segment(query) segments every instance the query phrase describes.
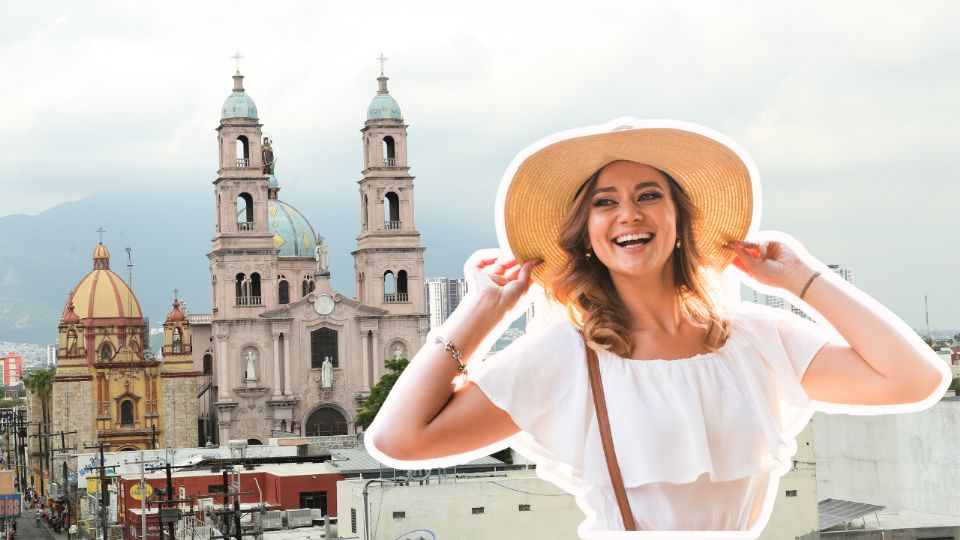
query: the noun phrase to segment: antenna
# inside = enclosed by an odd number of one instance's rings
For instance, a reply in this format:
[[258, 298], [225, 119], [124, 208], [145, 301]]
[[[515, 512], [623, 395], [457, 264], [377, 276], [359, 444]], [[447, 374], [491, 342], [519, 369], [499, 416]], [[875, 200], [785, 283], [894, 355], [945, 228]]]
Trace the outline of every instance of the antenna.
[[128, 312], [127, 316], [132, 318], [132, 289], [133, 285], [132, 278], [132, 269], [133, 267], [131, 249], [130, 247], [126, 247], [125, 250], [127, 254], [128, 258], [127, 268], [128, 270]]
[[929, 319], [928, 298], [926, 294], [924, 296], [925, 309], [925, 313], [926, 333], [928, 338], [931, 338], [930, 329]]

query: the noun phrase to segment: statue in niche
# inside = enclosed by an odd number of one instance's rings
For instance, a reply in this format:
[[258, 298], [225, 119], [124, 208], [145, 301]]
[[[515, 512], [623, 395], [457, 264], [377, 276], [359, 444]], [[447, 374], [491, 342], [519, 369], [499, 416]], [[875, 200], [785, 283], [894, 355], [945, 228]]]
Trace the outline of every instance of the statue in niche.
[[403, 356], [403, 350], [400, 344], [397, 344], [397, 346], [394, 352], [395, 360], [400, 360]]
[[268, 174], [273, 175], [275, 170], [275, 160], [272, 148], [272, 141], [267, 137], [263, 137], [263, 141], [261, 153], [262, 155], [263, 168], [262, 170], [263, 174]]
[[255, 364], [256, 358], [256, 352], [252, 349], [247, 351], [246, 358], [246, 367], [245, 380], [250, 381], [256, 380]]
[[316, 275], [329, 275], [328, 258], [328, 248], [324, 243], [324, 237], [318, 234], [316, 239], [315, 256], [317, 262], [316, 271]]
[[332, 362], [330, 357], [325, 357], [325, 358], [322, 364], [321, 379], [321, 388], [332, 388]]

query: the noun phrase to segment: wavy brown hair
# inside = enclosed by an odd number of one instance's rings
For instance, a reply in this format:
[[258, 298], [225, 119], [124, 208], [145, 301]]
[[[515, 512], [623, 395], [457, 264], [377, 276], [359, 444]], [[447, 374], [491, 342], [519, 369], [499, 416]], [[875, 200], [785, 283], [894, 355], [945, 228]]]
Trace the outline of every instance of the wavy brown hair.
[[[596, 257], [588, 258], [584, 256], [588, 241], [588, 221], [591, 209], [590, 200], [594, 186], [606, 165], [593, 174], [579, 189], [560, 228], [559, 244], [565, 255], [564, 260], [546, 281], [548, 294], [565, 306], [571, 319], [580, 327], [586, 339], [624, 358], [630, 358], [634, 347], [629, 315], [610, 277], [608, 269]], [[711, 350], [717, 350], [725, 342], [729, 334], [729, 323], [721, 317], [716, 296], [717, 272], [704, 266], [693, 235], [693, 224], [698, 217], [698, 210], [681, 186], [670, 175], [658, 170], [667, 181], [676, 211], [677, 238], [682, 242], [672, 258], [674, 283], [682, 314], [692, 322], [706, 327], [705, 346]]]

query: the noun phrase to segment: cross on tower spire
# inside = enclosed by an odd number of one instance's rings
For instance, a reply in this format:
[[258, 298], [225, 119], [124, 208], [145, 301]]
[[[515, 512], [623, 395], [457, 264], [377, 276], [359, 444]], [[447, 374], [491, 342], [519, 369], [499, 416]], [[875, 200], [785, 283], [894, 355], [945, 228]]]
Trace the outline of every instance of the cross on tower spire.
[[235, 54], [231, 56], [236, 62], [236, 70], [238, 74], [240, 72], [239, 68], [240, 62], [241, 59], [245, 58], [245, 57], [241, 55], [239, 49], [238, 49]]
[[389, 59], [388, 58], [384, 56], [382, 52], [381, 52], [379, 57], [376, 59], [380, 61], [381, 65], [381, 76], [384, 76], [384, 67], [385, 61]]
[[174, 300], [177, 301], [178, 299], [178, 292], [179, 292], [177, 288], [175, 288], [173, 289], [174, 295]]
[[101, 227], [100, 227], [94, 232], [97, 232], [99, 235], [99, 242], [102, 243], [102, 237], [104, 232], [107, 232]]

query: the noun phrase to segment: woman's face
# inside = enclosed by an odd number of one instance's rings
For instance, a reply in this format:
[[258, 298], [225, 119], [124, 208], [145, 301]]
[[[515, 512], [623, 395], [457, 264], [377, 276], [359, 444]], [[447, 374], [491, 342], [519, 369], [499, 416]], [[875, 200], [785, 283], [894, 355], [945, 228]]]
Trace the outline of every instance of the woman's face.
[[616, 161], [606, 166], [601, 172], [592, 191], [588, 196], [590, 208], [588, 220], [589, 246], [598, 260], [607, 267], [613, 279], [661, 273], [674, 253], [676, 240], [676, 209], [667, 180], [658, 170], [648, 165], [627, 161]]

